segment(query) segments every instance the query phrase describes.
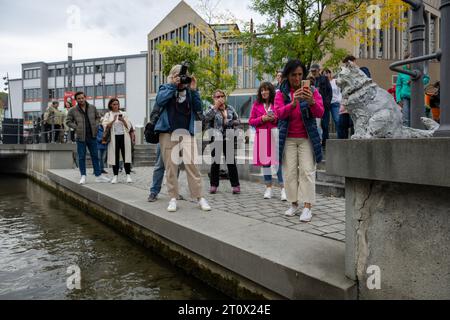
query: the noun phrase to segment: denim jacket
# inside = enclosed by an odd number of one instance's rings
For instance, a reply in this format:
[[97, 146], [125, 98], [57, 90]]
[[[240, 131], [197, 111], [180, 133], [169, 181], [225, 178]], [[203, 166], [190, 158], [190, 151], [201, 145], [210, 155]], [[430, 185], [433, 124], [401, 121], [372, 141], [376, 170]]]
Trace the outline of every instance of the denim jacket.
[[[160, 86], [156, 99], [156, 103], [162, 111], [158, 120], [155, 126], [155, 132], [165, 133], [169, 133], [173, 131], [170, 126], [167, 109], [171, 101], [175, 96], [177, 91], [177, 86], [173, 84], [165, 84]], [[191, 114], [189, 130], [190, 134], [193, 135], [195, 134], [195, 125], [196, 115], [202, 112], [202, 104], [199, 92], [196, 90], [191, 90], [187, 89], [187, 98], [189, 101], [191, 108]]]

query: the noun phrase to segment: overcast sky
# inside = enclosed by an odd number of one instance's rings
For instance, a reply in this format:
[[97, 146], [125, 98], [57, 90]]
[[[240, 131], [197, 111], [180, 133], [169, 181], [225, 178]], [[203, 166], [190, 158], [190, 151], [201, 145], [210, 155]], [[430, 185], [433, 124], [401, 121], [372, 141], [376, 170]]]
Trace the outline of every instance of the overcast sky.
[[[72, 42], [74, 46], [74, 59], [79, 59], [131, 54], [147, 51], [146, 36], [181, 0], [52, 0], [19, 0], [13, 1], [1, 0], [0, 23], [0, 76], [3, 77], [8, 71], [11, 79], [21, 77], [21, 63], [41, 61], [49, 62], [66, 60], [67, 54], [67, 43]], [[219, 6], [220, 11], [230, 10], [238, 20], [249, 21], [251, 17], [258, 23], [265, 20], [249, 9], [250, 0], [221, 0]], [[199, 0], [185, 0], [192, 7], [198, 10]]]

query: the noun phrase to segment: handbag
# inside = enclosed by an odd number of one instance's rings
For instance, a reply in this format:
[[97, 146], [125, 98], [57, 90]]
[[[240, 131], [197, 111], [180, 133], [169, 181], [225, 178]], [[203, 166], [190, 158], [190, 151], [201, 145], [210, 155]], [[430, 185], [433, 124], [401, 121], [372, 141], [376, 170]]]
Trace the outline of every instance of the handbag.
[[102, 144], [105, 144], [106, 145], [110, 143], [111, 139], [111, 128], [109, 127], [107, 127], [106, 130], [104, 130], [102, 138]]
[[154, 144], [158, 144], [159, 142], [159, 133], [156, 133], [154, 129], [155, 129], [155, 125], [153, 123], [149, 122], [146, 126], [144, 132], [144, 136], [147, 143]]

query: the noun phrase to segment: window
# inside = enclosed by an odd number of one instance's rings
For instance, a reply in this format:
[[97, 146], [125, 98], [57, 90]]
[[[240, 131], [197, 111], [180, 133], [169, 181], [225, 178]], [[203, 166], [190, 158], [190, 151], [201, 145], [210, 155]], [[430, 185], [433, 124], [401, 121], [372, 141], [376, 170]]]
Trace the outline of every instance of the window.
[[234, 66], [233, 51], [230, 47], [228, 57], [228, 67], [231, 68]]
[[24, 92], [24, 100], [27, 101], [33, 101], [38, 100], [42, 98], [41, 91], [41, 89], [25, 89]]
[[113, 85], [107, 85], [106, 88], [106, 96], [110, 97], [114, 97], [115, 95], [115, 86]]
[[114, 73], [116, 69], [116, 66], [113, 64], [107, 64], [106, 67], [106, 73]]
[[49, 92], [49, 99], [55, 99], [57, 98], [56, 93], [56, 89], [50, 89], [48, 90]]
[[103, 65], [96, 65], [95, 68], [95, 73], [103, 73]]
[[175, 39], [176, 38], [176, 34], [175, 31], [172, 31], [171, 34], [171, 39]]
[[94, 72], [94, 66], [86, 66], [86, 74], [93, 74]]
[[24, 79], [37, 79], [41, 77], [41, 70], [39, 69], [32, 69], [30, 70], [24, 70], [24, 76], [23, 74]]
[[56, 75], [57, 77], [64, 76], [65, 76], [65, 69], [63, 68], [58, 68], [60, 69], [56, 69]]
[[57, 90], [56, 88], [56, 93], [57, 97], [55, 98], [59, 99], [63, 99], [64, 98], [64, 94], [65, 90], [64, 88], [58, 88]]
[[95, 96], [98, 97], [102, 97], [103, 95], [103, 89], [102, 85], [99, 85], [95, 87]]
[[75, 92], [84, 92], [84, 87], [76, 87], [75, 90]]
[[125, 70], [125, 63], [120, 63], [116, 64], [116, 72], [124, 72]]
[[188, 27], [186, 26], [183, 27], [183, 32], [181, 38], [184, 42], [188, 42]]
[[154, 91], [152, 92], [158, 92], [159, 86], [159, 79], [158, 75], [154, 75], [154, 79], [153, 83], [154, 85], [154, 89], [153, 87]]
[[56, 75], [56, 69], [50, 69], [49, 72], [48, 76], [51, 77], [55, 77]]
[[237, 57], [237, 63], [238, 67], [242, 67], [243, 63], [243, 50], [242, 48], [238, 48], [237, 51], [238, 56]]
[[86, 87], [86, 97], [94, 97], [94, 88], [93, 86], [90, 86]]
[[84, 67], [76, 67], [75, 70], [75, 74], [80, 75], [84, 74]]
[[125, 94], [125, 85], [123, 84], [120, 84], [116, 85], [116, 92], [117, 96], [124, 96]]

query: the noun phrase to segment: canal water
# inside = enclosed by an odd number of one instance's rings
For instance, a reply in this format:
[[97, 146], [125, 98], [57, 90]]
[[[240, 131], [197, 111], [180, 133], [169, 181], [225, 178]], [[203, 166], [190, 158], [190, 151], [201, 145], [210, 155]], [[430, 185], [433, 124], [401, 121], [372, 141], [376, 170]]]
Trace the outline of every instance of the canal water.
[[[179, 299], [221, 299], [225, 298], [222, 294], [185, 274], [162, 259], [67, 203], [28, 179], [0, 175], [0, 299], [56, 299], [60, 300], [95, 299], [137, 299], [156, 300]], [[69, 289], [66, 280], [74, 274], [67, 269], [72, 266], [78, 267], [81, 275], [81, 289]]]

